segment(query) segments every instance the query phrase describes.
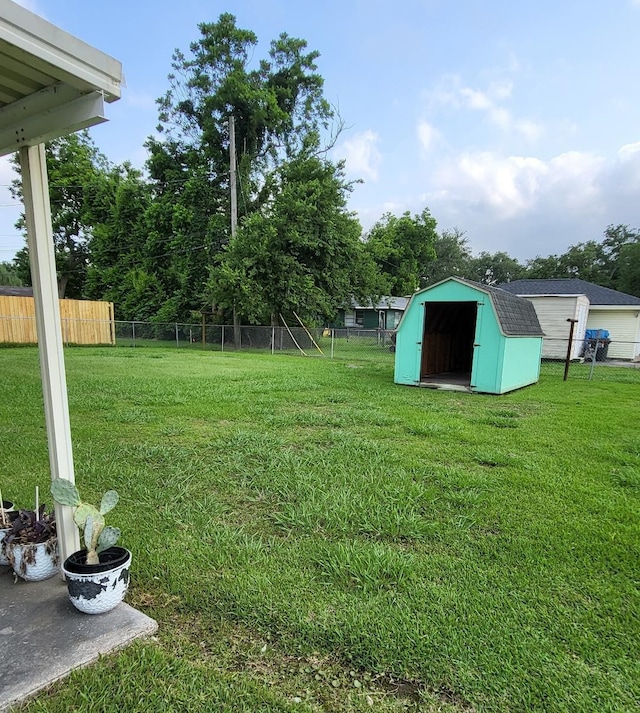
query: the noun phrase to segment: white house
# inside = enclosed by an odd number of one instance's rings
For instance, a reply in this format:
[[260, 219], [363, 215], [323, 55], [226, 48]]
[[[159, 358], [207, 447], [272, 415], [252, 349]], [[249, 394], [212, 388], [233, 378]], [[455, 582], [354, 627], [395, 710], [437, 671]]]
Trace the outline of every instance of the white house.
[[499, 285], [503, 289], [532, 301], [546, 337], [543, 352], [544, 358], [563, 358], [566, 354], [569, 326], [568, 319], [577, 319], [573, 333], [575, 342], [571, 357], [579, 357], [586, 329], [607, 330], [611, 341], [608, 351], [609, 358], [632, 360], [640, 355], [640, 298], [597, 285], [580, 279], [523, 279]]

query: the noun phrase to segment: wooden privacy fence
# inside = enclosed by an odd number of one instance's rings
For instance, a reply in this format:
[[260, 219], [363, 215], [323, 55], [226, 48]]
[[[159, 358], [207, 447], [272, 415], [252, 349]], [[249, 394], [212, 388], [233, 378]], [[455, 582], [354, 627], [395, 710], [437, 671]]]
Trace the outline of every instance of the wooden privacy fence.
[[[115, 327], [113, 303], [96, 301], [59, 299], [63, 342], [67, 344], [102, 344], [115, 345]], [[34, 297], [4, 296], [0, 295], [0, 343], [31, 344], [37, 343], [37, 339]]]

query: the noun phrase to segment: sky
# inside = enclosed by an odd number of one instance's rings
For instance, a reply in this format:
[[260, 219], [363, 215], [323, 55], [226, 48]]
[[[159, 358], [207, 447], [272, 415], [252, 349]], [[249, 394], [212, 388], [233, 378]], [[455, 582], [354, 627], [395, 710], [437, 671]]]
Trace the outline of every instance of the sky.
[[[346, 124], [330, 157], [345, 160], [348, 179], [361, 179], [351, 194], [349, 208], [357, 213], [365, 232], [387, 212], [419, 214], [427, 207], [442, 230], [463, 230], [473, 253], [504, 251], [520, 260], [564, 252], [571, 244], [601, 239], [608, 224], [640, 227], [640, 52], [636, 49], [640, 26], [640, 0], [397, 0], [321, 0], [237, 0], [225, 3], [214, 0], [176, 0], [88, 2], [84, 0], [21, 0], [20, 4], [122, 62], [126, 83], [121, 100], [107, 107], [109, 122], [90, 129], [95, 144], [113, 162], [129, 161], [143, 168], [146, 156], [144, 141], [157, 127], [156, 99], [166, 92], [173, 50], [189, 51], [189, 43], [199, 38], [199, 22], [215, 22], [223, 11], [236, 15], [238, 27], [252, 30], [260, 39], [252, 60], [256, 63], [267, 54], [269, 43], [282, 32], [307, 40], [309, 49], [319, 51], [318, 70], [325, 80], [324, 93]], [[7, 159], [0, 159], [0, 261], [10, 260], [24, 242], [13, 225], [21, 210], [6, 190], [12, 176]]]

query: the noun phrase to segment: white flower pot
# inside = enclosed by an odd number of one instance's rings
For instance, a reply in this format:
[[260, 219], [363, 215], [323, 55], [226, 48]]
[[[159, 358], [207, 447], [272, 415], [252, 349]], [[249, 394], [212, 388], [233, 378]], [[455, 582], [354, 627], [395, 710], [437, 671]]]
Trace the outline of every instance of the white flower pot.
[[79, 611], [89, 614], [98, 614], [106, 612], [112, 609], [122, 601], [127, 591], [129, 582], [129, 572], [131, 561], [131, 552], [121, 547], [112, 547], [99, 554], [101, 564], [95, 565], [85, 565], [86, 549], [72, 554], [64, 563], [62, 570], [66, 579], [70, 600]]
[[40, 581], [48, 578], [60, 571], [60, 563], [56, 536], [45, 542], [36, 544], [23, 544], [15, 542], [10, 545], [6, 554], [9, 561], [15, 573], [26, 581]]

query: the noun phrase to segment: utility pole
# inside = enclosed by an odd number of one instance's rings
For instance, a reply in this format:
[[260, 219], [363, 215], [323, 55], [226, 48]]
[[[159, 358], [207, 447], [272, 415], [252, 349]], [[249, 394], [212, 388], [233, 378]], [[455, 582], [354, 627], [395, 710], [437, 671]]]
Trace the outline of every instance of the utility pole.
[[[235, 119], [232, 113], [229, 118], [229, 130], [230, 142], [229, 146], [230, 156], [230, 195], [231, 201], [230, 205], [231, 219], [231, 239], [235, 237], [237, 229], [237, 193], [236, 170], [236, 154], [235, 131]], [[233, 314], [234, 345], [238, 350], [241, 346], [241, 338], [240, 325], [236, 306], [234, 301]]]
[[236, 154], [235, 131], [235, 120], [233, 115], [229, 116], [229, 127], [230, 143], [229, 147], [230, 153], [230, 182], [231, 204], [231, 236], [235, 238], [237, 227], [237, 193], [236, 170]]

